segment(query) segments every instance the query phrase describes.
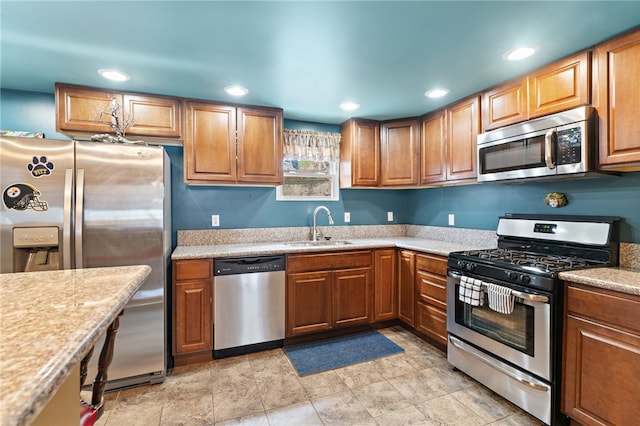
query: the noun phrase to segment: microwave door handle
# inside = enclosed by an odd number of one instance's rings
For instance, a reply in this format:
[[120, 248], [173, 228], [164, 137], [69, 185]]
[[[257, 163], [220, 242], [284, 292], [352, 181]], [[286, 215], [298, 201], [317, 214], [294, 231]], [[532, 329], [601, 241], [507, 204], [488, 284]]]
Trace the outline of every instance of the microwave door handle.
[[555, 134], [555, 130], [548, 130], [545, 135], [545, 163], [549, 169], [554, 169], [555, 165], [553, 161], [552, 148], [553, 150], [553, 138]]

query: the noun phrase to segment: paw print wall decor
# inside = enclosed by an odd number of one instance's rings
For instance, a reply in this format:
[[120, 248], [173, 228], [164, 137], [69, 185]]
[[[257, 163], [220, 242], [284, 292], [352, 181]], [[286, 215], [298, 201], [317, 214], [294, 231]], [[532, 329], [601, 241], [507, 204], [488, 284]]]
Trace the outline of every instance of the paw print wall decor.
[[545, 204], [546, 204], [554, 208], [566, 206], [568, 203], [568, 201], [565, 194], [563, 193], [552, 192], [547, 194], [544, 200]]

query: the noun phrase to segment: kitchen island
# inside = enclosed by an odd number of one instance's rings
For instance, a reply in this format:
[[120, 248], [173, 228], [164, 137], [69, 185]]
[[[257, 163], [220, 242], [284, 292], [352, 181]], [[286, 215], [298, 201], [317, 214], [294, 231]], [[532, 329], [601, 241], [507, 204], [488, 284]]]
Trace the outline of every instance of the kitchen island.
[[[0, 425], [24, 425], [31, 424], [48, 403], [78, 370], [80, 363], [98, 339], [118, 316], [132, 296], [144, 282], [151, 271], [150, 266], [127, 266], [121, 267], [6, 274], [0, 275]], [[78, 380], [75, 407], [79, 407], [80, 390]]]

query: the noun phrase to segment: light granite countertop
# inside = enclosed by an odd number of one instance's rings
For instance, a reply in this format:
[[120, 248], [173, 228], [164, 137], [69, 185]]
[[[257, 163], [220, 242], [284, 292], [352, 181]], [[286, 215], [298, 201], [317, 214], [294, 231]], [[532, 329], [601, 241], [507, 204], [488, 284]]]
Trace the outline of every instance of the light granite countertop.
[[[129, 300], [146, 279], [152, 269], [148, 266], [126, 266], [120, 267], [5, 274], [0, 274], [0, 425], [26, 425], [33, 421], [38, 414], [102, 334], [119, 314]], [[78, 399], [81, 392], [78, 385]]]
[[613, 267], [607, 268], [594, 268], [564, 272], [560, 272], [559, 277], [563, 280], [619, 292], [636, 295], [640, 296], [640, 269]]
[[179, 260], [190, 259], [264, 255], [338, 251], [381, 248], [400, 248], [426, 252], [446, 256], [451, 252], [468, 250], [480, 248], [486, 248], [467, 244], [411, 237], [387, 237], [383, 238], [349, 238], [345, 240], [349, 244], [333, 245], [311, 246], [300, 247], [282, 242], [269, 242], [253, 243], [206, 245], [177, 246], [172, 255], [172, 260]]

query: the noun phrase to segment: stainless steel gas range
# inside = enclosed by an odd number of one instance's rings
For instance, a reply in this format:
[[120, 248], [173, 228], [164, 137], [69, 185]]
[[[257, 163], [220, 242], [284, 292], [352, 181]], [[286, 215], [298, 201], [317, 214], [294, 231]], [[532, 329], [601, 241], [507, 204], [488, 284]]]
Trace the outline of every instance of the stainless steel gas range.
[[619, 254], [619, 217], [507, 214], [499, 219], [497, 230], [499, 248], [493, 249], [450, 253], [448, 260], [447, 299], [448, 361], [454, 366], [549, 425], [564, 424], [567, 420], [560, 412], [563, 285], [557, 276], [559, 272], [575, 269], [617, 265]]

